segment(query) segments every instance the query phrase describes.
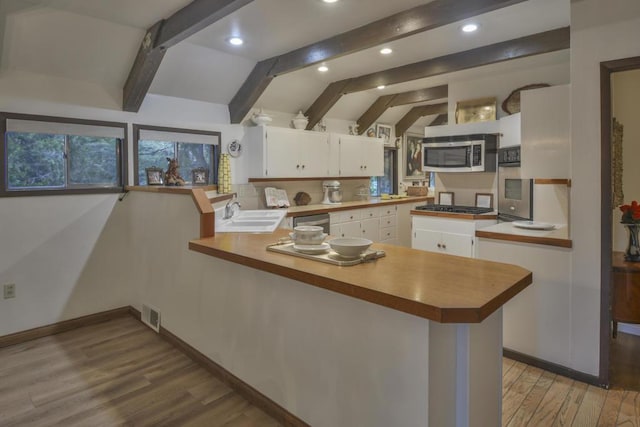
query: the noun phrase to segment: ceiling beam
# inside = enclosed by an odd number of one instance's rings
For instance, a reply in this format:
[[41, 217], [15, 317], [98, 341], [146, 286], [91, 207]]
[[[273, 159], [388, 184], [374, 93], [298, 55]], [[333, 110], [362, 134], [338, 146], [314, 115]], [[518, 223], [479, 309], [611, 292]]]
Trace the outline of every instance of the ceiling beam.
[[424, 116], [438, 114], [446, 114], [448, 110], [448, 103], [439, 103], [441, 104], [426, 105], [413, 107], [406, 115], [401, 118], [395, 126], [395, 133], [396, 137], [403, 135], [418, 119]]
[[[275, 65], [265, 79], [301, 69], [322, 62], [406, 37], [505, 7], [520, 3], [526, 0], [435, 0], [428, 3], [398, 13], [343, 33], [272, 58], [276, 60]], [[258, 99], [269, 84], [265, 81], [246, 80], [240, 90], [254, 99]], [[231, 117], [243, 117], [231, 123], [239, 123], [249, 111], [251, 107], [245, 110], [236, 110], [238, 104], [229, 107]]]
[[440, 114], [427, 126], [435, 126], [444, 125], [448, 123], [448, 114]]
[[359, 134], [363, 134], [387, 109], [397, 106], [411, 104], [421, 102], [426, 102], [448, 97], [448, 84], [435, 87], [422, 89], [411, 91], [390, 95], [386, 95], [379, 97], [357, 121]]
[[[386, 86], [482, 66], [525, 57], [567, 49], [570, 47], [570, 31], [569, 26], [553, 30], [452, 54], [430, 59], [348, 79], [348, 83], [344, 85], [342, 95], [372, 89], [382, 85]], [[319, 105], [327, 100], [320, 96], [312, 105], [310, 109], [329, 111], [341, 97], [333, 97], [334, 105]], [[310, 117], [308, 127], [312, 128], [317, 122], [313, 124]], [[331, 84], [347, 81], [343, 80]]]
[[167, 49], [215, 22], [234, 12], [254, 0], [195, 0], [166, 19], [160, 20], [147, 30], [129, 74], [123, 90], [123, 111], [138, 112]]

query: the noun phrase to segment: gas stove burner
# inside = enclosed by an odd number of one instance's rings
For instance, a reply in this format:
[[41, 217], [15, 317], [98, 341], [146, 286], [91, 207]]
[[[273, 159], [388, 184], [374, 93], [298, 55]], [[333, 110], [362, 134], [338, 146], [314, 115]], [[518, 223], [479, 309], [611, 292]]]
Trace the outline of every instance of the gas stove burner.
[[429, 211], [444, 212], [455, 213], [478, 214], [482, 214], [492, 212], [493, 210], [492, 208], [488, 208], [472, 206], [446, 205], [430, 204], [418, 206], [414, 209], [419, 210]]

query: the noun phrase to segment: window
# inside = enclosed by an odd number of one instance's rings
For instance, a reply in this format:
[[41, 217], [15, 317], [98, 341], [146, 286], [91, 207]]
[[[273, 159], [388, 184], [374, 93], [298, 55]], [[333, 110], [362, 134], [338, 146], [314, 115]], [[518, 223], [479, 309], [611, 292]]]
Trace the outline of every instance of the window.
[[145, 168], [156, 167], [166, 170], [168, 163], [167, 158], [178, 160], [180, 174], [187, 184], [192, 184], [192, 170], [198, 168], [205, 168], [209, 170], [209, 184], [215, 184], [217, 180], [217, 169], [220, 147], [221, 132], [216, 132], [173, 128], [133, 125], [134, 137], [134, 149], [135, 161], [134, 165], [136, 185], [147, 185], [147, 180], [145, 172]]
[[126, 181], [124, 164], [126, 164], [126, 124], [54, 117], [37, 116], [8, 113], [0, 113], [0, 123], [2, 127], [4, 140], [0, 150], [5, 168], [0, 177], [0, 195], [7, 196], [114, 192], [121, 192]]
[[370, 184], [370, 192], [372, 196], [379, 196], [384, 193], [389, 194], [396, 194], [398, 190], [397, 179], [397, 150], [393, 147], [385, 147], [384, 152], [384, 176], [375, 177], [371, 177]]

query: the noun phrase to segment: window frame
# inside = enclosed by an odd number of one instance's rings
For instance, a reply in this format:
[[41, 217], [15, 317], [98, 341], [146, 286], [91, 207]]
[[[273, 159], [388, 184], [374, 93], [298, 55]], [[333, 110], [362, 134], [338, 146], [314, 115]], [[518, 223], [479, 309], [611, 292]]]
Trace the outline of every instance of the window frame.
[[[219, 131], [209, 131], [194, 129], [167, 127], [139, 124], [133, 124], [133, 169], [134, 185], [139, 187], [139, 157], [138, 152], [140, 136], [140, 131], [142, 130], [175, 133], [182, 133], [189, 134], [213, 136], [218, 138], [218, 159], [222, 151], [222, 133]], [[212, 168], [212, 174], [210, 178], [214, 184], [210, 184], [215, 186], [217, 168], [215, 152], [215, 148], [216, 144], [210, 144], [212, 147], [212, 159], [213, 163]], [[190, 181], [191, 177], [183, 177], [185, 180]], [[181, 142], [185, 144], [190, 142]], [[176, 141], [173, 143], [181, 143]]]
[[[2, 170], [0, 174], [0, 198], [7, 197], [42, 196], [88, 194], [123, 193], [127, 184], [128, 156], [128, 123], [73, 118], [5, 112], [0, 112], [0, 130], [2, 134], [2, 142], [0, 146], [0, 158], [2, 162]], [[18, 190], [8, 190], [8, 157], [6, 136], [8, 119], [54, 123], [60, 123], [102, 127], [122, 128], [123, 132], [123, 138], [117, 138], [116, 149], [116, 161], [119, 181], [118, 185], [113, 187], [68, 185], [70, 163], [67, 161], [65, 167], [65, 188], [57, 188]], [[67, 144], [69, 135], [65, 135], [65, 156], [67, 156]]]
[[[399, 186], [399, 178], [398, 171], [399, 173], [398, 164], [398, 148], [390, 146], [384, 146], [383, 157], [387, 152], [392, 157], [390, 162], [392, 170], [391, 169], [390, 175], [392, 179], [392, 194], [397, 194]], [[382, 176], [378, 176], [376, 177], [370, 177], [370, 179], [378, 179], [378, 189], [379, 187], [379, 181]], [[373, 197], [379, 197], [381, 194], [375, 195], [372, 194]]]

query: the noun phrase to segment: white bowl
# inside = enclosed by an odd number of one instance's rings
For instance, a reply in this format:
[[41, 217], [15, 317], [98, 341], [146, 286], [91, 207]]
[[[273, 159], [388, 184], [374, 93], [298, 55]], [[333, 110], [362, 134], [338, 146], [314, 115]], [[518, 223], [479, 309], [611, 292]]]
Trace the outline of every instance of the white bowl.
[[324, 240], [327, 236], [327, 233], [313, 234], [300, 234], [296, 232], [293, 232], [288, 234], [292, 241], [297, 245], [318, 245], [322, 244]]
[[257, 114], [253, 116], [252, 116], [251, 120], [257, 125], [261, 125], [266, 124], [272, 122], [272, 118], [270, 116], [266, 115]]
[[335, 252], [344, 257], [354, 258], [358, 257], [368, 249], [373, 242], [368, 239], [356, 237], [346, 237], [344, 238], [337, 238], [333, 239], [328, 242], [331, 247]]

